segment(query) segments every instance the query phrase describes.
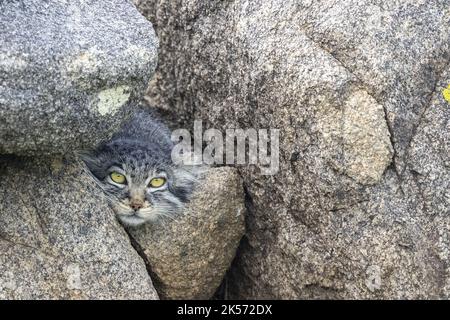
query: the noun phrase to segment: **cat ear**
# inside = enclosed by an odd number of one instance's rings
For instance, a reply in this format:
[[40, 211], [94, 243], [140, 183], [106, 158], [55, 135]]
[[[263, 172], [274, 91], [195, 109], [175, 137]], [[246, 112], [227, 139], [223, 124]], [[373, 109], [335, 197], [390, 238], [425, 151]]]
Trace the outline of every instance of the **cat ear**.
[[103, 166], [103, 162], [99, 154], [98, 154], [94, 151], [82, 150], [84, 151], [79, 151], [77, 152], [77, 156], [84, 162], [91, 173], [98, 179], [101, 175], [102, 168]]
[[189, 151], [179, 156], [178, 160], [175, 166], [175, 171], [177, 171], [180, 180], [191, 180], [196, 181], [207, 171], [209, 167], [203, 163], [201, 155], [197, 155], [194, 151]]
[[172, 168], [173, 175], [174, 177], [174, 181], [170, 188], [172, 193], [176, 194], [183, 202], [187, 201], [195, 186], [202, 178], [204, 173], [209, 169], [206, 165], [185, 165], [181, 164]]

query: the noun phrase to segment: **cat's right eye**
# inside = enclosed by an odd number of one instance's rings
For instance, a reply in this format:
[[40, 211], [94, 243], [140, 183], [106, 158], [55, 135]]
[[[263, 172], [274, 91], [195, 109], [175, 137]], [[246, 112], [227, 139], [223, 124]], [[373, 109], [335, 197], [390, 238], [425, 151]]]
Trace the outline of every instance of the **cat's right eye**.
[[110, 175], [111, 180], [116, 183], [121, 184], [125, 184], [126, 182], [126, 177], [124, 175], [117, 172], [111, 172]]

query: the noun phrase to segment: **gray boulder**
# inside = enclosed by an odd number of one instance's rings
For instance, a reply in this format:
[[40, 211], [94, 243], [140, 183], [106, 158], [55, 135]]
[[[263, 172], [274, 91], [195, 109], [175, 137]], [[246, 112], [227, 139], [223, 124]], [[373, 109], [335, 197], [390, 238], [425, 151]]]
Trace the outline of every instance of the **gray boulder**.
[[147, 85], [156, 65], [157, 40], [150, 23], [143, 18], [129, 1], [1, 1], [0, 7], [0, 172], [2, 178], [0, 182], [0, 299], [158, 299], [145, 264], [131, 243], [128, 235], [117, 221], [98, 188], [78, 160], [69, 155], [75, 150], [93, 147], [100, 141], [107, 138], [125, 121]]
[[31, 160], [2, 156], [0, 160], [0, 188], [2, 192], [0, 196], [0, 299], [159, 299], [144, 263], [131, 244], [129, 237], [116, 219], [94, 182], [85, 172], [83, 166], [73, 159]]
[[161, 298], [166, 299], [208, 299], [212, 297], [219, 286], [234, 257], [240, 240], [244, 233], [244, 198], [241, 179], [234, 168], [220, 168], [210, 169], [200, 184], [183, 215], [161, 225], [148, 224], [138, 228], [130, 228], [129, 232], [140, 247], [141, 255], [146, 258], [147, 262], [150, 267], [155, 286]]
[[41, 154], [65, 154], [76, 149], [93, 147], [100, 141], [109, 137], [132, 112], [131, 105], [140, 99], [156, 66], [158, 44], [151, 23], [141, 16], [130, 2], [125, 0], [85, 1], [1, 1], [0, 9], [0, 154], [36, 155]]
[[450, 32], [448, 1], [426, 1], [402, 0], [386, 3], [372, 0], [356, 1], [254, 1], [244, 0], [222, 1], [181, 1], [135, 0], [141, 11], [154, 23], [160, 42], [160, 65], [148, 91], [147, 101], [173, 113], [185, 127], [191, 125], [194, 118], [206, 120], [209, 128], [280, 128], [280, 170], [276, 176], [261, 176], [258, 167], [239, 167], [247, 192], [247, 231], [227, 281], [229, 297], [241, 298], [450, 298], [450, 255], [449, 134], [450, 104], [443, 98], [442, 90], [449, 85]]

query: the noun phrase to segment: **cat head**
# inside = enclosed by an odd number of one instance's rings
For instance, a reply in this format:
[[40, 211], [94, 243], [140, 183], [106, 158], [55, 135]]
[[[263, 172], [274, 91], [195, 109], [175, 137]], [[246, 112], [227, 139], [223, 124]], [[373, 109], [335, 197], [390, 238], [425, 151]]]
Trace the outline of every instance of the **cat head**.
[[120, 221], [127, 225], [136, 226], [149, 221], [153, 221], [161, 217], [172, 217], [181, 211], [187, 202], [202, 171], [201, 166], [177, 165], [173, 164], [171, 158], [171, 150], [159, 145], [152, 145], [133, 140], [120, 138], [103, 145], [93, 152], [81, 153], [81, 158], [86, 164], [91, 174], [103, 190], [110, 204]]

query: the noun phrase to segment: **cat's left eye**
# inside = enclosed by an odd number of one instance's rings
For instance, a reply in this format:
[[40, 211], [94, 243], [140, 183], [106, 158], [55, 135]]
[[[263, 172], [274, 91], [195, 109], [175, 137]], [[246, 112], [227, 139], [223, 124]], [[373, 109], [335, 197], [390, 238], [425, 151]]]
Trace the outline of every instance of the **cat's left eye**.
[[166, 182], [166, 179], [161, 177], [157, 177], [159, 178], [154, 178], [149, 182], [149, 186], [154, 188], [158, 188], [163, 186]]

